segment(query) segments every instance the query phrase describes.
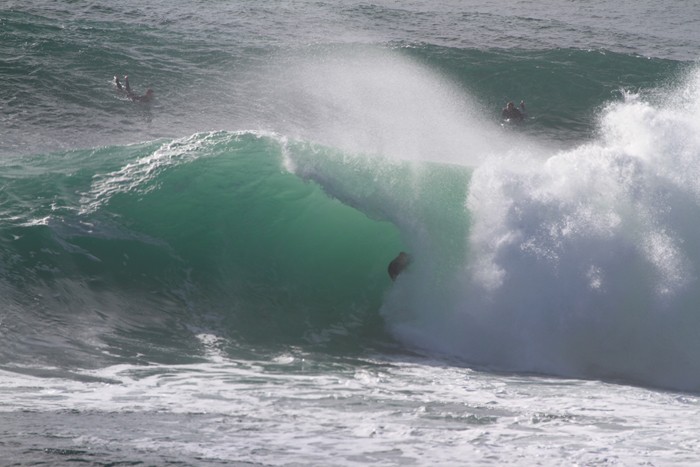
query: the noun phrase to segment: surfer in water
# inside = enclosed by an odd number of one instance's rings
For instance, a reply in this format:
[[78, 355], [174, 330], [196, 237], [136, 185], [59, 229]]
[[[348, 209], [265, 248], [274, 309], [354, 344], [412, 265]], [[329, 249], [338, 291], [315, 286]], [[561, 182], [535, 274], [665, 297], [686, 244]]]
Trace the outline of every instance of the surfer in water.
[[118, 90], [126, 92], [126, 96], [130, 99], [135, 102], [149, 102], [153, 99], [154, 95], [154, 91], [149, 88], [144, 95], [141, 96], [133, 93], [130, 87], [128, 75], [124, 75], [124, 85], [122, 85], [118, 77], [115, 74], [114, 79], [114, 83]]
[[393, 282], [401, 272], [407, 267], [408, 267], [411, 261], [411, 256], [407, 253], [402, 251], [395, 259], [391, 261], [388, 267], [388, 274]]
[[520, 109], [516, 108], [513, 102], [511, 100], [502, 111], [502, 119], [506, 120], [518, 122], [523, 121], [525, 112], [525, 106], [524, 101], [520, 101]]

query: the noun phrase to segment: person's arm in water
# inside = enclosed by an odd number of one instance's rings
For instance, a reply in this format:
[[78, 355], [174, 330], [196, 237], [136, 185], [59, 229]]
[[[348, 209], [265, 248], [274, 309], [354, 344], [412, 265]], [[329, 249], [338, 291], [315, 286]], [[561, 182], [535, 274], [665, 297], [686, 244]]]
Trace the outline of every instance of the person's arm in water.
[[136, 102], [149, 102], [153, 99], [154, 95], [154, 91], [153, 90], [149, 88], [143, 96], [139, 96], [132, 93], [129, 94], [129, 98]]
[[126, 97], [135, 102], [150, 102], [154, 97], [154, 91], [149, 88], [144, 95], [140, 96], [132, 92], [129, 81], [128, 75], [124, 75], [124, 84], [123, 86], [119, 79], [115, 74], [114, 79], [114, 83], [118, 90], [126, 92]]

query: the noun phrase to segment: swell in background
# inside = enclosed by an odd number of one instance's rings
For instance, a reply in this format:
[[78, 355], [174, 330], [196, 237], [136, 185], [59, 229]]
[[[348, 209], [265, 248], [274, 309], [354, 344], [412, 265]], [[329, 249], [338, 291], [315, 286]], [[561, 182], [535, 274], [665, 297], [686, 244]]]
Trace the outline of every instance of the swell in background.
[[[393, 118], [406, 123], [390, 141], [411, 140], [400, 149], [418, 144], [425, 134], [440, 132], [451, 138], [460, 138], [459, 113], [495, 121], [504, 101], [526, 99], [532, 115], [531, 134], [561, 142], [586, 140], [594, 128], [594, 115], [604, 102], [620, 97], [619, 89], [650, 88], [674, 76], [684, 66], [670, 50], [678, 48], [672, 38], [657, 38], [658, 49], [620, 50], [616, 44], [638, 42], [638, 36], [616, 36], [613, 29], [587, 27], [579, 14], [569, 17], [566, 9], [556, 13], [563, 15], [560, 21], [544, 20], [538, 9], [513, 17], [519, 6], [511, 5], [508, 12], [481, 12], [482, 6], [473, 4], [466, 13], [449, 3], [427, 15], [419, 4], [406, 5], [404, 9], [389, 5], [282, 4], [278, 12], [252, 1], [201, 9], [197, 3], [174, 6], [161, 1], [149, 5], [128, 1], [115, 6], [98, 0], [77, 5], [58, 2], [27, 4], [11, 2], [2, 9], [0, 105], [0, 153], [4, 156], [134, 143], [163, 137], [176, 138], [214, 130], [264, 130], [286, 135], [304, 134], [308, 140], [327, 139], [329, 127], [318, 128], [318, 121], [353, 127], [353, 140], [382, 132], [375, 117], [382, 117], [382, 128]], [[151, 107], [134, 105], [111, 87], [111, 76], [129, 74], [136, 93], [153, 87], [157, 99]], [[443, 117], [444, 105], [430, 106], [436, 89], [452, 86], [450, 115]], [[375, 115], [358, 125], [377, 104], [376, 96], [395, 99], [388, 115]], [[515, 35], [505, 42], [494, 40], [506, 20]], [[333, 100], [298, 102], [303, 95], [312, 98], [332, 90]], [[592, 38], [609, 40], [584, 51], [581, 46]], [[629, 27], [650, 18], [636, 17], [630, 8]], [[376, 143], [371, 149], [385, 149]]]

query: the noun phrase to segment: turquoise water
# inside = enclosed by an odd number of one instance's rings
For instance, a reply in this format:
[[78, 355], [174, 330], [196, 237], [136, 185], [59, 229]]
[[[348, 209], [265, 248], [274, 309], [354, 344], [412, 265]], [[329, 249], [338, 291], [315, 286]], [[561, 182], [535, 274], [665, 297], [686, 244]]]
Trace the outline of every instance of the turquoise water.
[[[0, 8], [0, 407], [3, 458], [14, 464], [90, 464], [407, 465], [614, 463], [696, 463], [699, 361], [700, 184], [697, 109], [700, 105], [698, 11], [691, 3], [619, 2], [386, 2], [119, 2], [8, 2]], [[134, 103], [114, 88], [111, 78], [128, 74], [135, 92], [156, 91], [151, 104]], [[500, 122], [500, 110], [508, 100], [526, 102], [527, 117], [521, 126]], [[393, 283], [386, 265], [401, 251], [411, 252], [412, 265]]]

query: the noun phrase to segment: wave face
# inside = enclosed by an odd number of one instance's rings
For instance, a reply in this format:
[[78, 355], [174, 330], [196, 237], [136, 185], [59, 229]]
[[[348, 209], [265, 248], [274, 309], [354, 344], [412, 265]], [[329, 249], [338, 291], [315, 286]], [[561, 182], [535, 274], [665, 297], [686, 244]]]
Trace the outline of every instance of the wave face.
[[[268, 346], [328, 342], [339, 348], [383, 333], [375, 314], [388, 281], [386, 266], [402, 245], [396, 230], [390, 223], [374, 220], [326, 196], [317, 185], [306, 183], [283, 168], [285, 142], [273, 136], [221, 132], [195, 135], [183, 140], [27, 158], [3, 174], [4, 192], [2, 268], [3, 307], [8, 331], [2, 348], [3, 356], [15, 363], [21, 356], [59, 366], [113, 358], [186, 359], [197, 354], [193, 329], [206, 328], [235, 342]], [[46, 175], [33, 175], [32, 170], [42, 170]], [[346, 338], [352, 328], [354, 338]]]

